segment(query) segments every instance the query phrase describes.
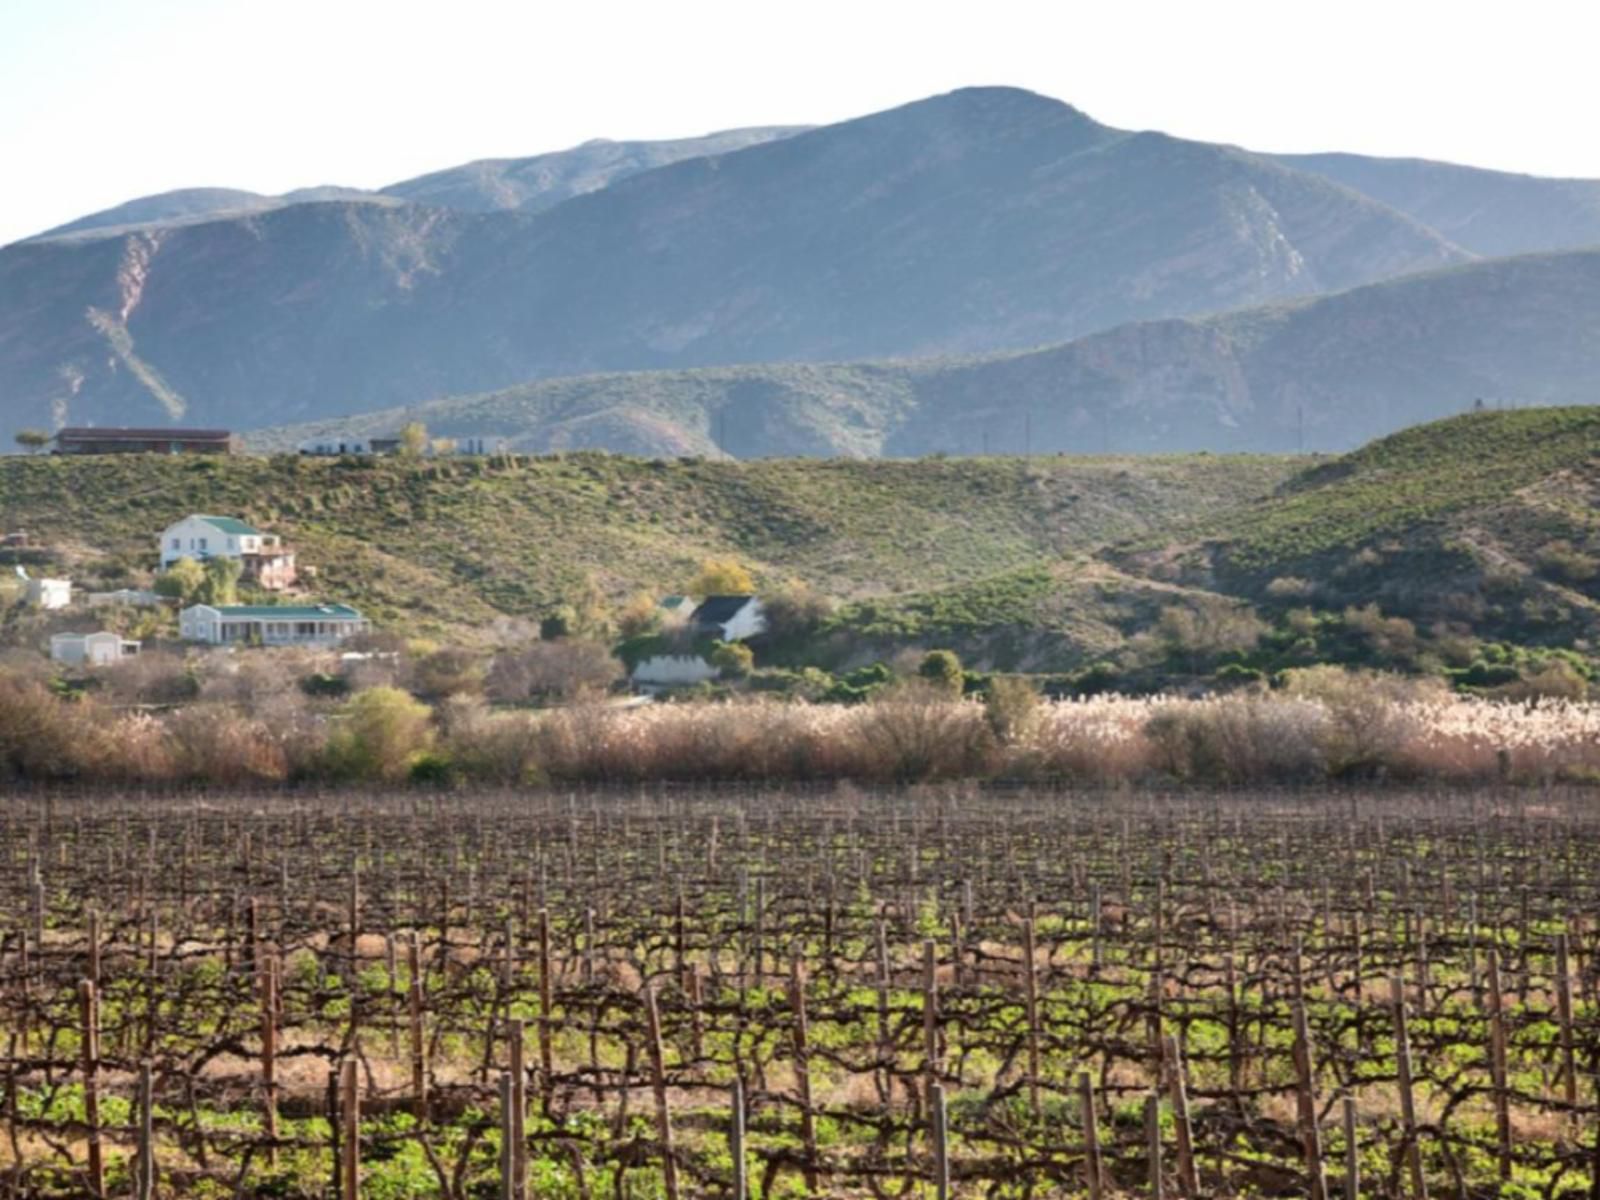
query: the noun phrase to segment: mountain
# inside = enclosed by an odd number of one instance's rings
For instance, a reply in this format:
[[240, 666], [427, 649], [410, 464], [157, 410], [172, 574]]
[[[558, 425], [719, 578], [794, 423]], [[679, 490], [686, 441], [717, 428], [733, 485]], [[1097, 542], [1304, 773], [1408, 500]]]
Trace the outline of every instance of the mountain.
[[276, 196], [228, 188], [188, 188], [140, 198], [77, 219], [34, 236], [26, 241], [74, 238], [102, 238], [260, 213], [296, 204], [336, 201], [356, 201], [393, 205], [400, 200], [356, 189], [327, 186], [300, 189]]
[[1406, 425], [1455, 414], [1473, 405], [1584, 404], [1600, 400], [1600, 249], [1484, 261], [1309, 299], [1216, 316], [1137, 323], [1039, 351], [947, 361], [769, 365], [612, 374], [534, 382], [509, 389], [264, 432], [251, 440], [263, 449], [283, 449], [324, 433], [389, 434], [407, 419], [423, 420], [436, 435], [501, 435], [526, 451], [602, 448], [642, 454], [915, 456], [934, 453], [1245, 451], [1348, 448]]
[[1466, 260], [1467, 253], [1404, 215], [1328, 181], [1234, 149], [1106, 128], [1067, 105], [1015, 89], [981, 87], [737, 150], [643, 171], [540, 212], [463, 213], [412, 205], [384, 207], [361, 201], [308, 204], [88, 241], [53, 239], [0, 248], [0, 377], [13, 424], [190, 422], [248, 428], [348, 413], [560, 375], [730, 363], [978, 353], [1056, 342], [1133, 320], [1206, 312], [1301, 296]]
[[809, 126], [741, 128], [693, 138], [650, 141], [591, 140], [571, 149], [529, 157], [479, 160], [381, 188], [382, 194], [402, 201], [473, 212], [504, 210], [541, 211], [573, 197], [602, 189], [632, 175], [689, 158], [718, 155], [794, 135]]
[[1272, 156], [1281, 164], [1335, 181], [1407, 215], [1464, 248], [1481, 255], [1496, 256], [1600, 245], [1600, 180], [1544, 178], [1417, 159], [1386, 159], [1339, 153]]

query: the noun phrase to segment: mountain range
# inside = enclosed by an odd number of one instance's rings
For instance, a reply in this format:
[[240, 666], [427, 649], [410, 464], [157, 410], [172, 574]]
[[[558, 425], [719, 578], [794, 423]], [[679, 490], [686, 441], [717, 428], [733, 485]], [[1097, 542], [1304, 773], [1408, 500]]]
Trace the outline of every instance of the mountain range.
[[1561, 403], [1583, 399], [1599, 359], [1592, 254], [1571, 249], [1600, 242], [1600, 184], [1345, 155], [1280, 156], [1103, 126], [1069, 105], [1012, 88], [972, 88], [826, 127], [739, 130], [667, 143], [591, 143], [553, 155], [476, 163], [370, 192], [323, 188], [274, 198], [207, 188], [136, 201], [0, 249], [0, 410], [15, 425], [191, 423], [249, 429], [418, 410], [446, 432], [506, 432], [528, 447], [582, 445], [649, 452], [909, 454], [995, 450], [1337, 447], [1489, 397]]

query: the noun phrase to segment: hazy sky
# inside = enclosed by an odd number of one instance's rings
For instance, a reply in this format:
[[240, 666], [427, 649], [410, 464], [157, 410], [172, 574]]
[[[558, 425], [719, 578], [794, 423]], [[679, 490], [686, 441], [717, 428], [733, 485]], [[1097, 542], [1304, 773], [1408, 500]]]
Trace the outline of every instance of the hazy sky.
[[1015, 84], [1068, 100], [1103, 122], [1273, 150], [1343, 149], [1378, 154], [1412, 154], [1539, 173], [1600, 176], [1600, 73], [1593, 67], [1600, 8], [1590, 0], [1490, 2], [1173, 0], [839, 2], [531, 0], [0, 0], [0, 244], [138, 195], [203, 184], [273, 192], [326, 182], [371, 187], [475, 158], [533, 154], [596, 137], [670, 137], [747, 124], [829, 122], [969, 84]]

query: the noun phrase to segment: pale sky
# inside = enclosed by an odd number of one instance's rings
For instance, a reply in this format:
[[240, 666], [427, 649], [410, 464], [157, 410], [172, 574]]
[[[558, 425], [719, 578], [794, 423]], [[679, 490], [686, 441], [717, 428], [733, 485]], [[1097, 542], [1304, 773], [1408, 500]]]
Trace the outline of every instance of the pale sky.
[[1527, 172], [1600, 177], [1600, 73], [1595, 66], [1600, 7], [1590, 1], [1228, 0], [965, 1], [566, 0], [0, 0], [0, 244], [140, 195], [189, 186], [230, 186], [271, 193], [325, 182], [370, 188], [476, 158], [530, 155], [594, 138], [681, 137], [739, 125], [830, 122], [971, 84], [1010, 84], [1065, 99], [1107, 124], [1282, 151], [1340, 149], [1380, 155], [1416, 155]]

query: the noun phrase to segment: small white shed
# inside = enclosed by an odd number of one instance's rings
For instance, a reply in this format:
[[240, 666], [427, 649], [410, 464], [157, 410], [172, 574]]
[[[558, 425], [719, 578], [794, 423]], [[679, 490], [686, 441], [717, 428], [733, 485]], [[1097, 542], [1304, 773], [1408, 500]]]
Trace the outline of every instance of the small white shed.
[[73, 665], [102, 666], [115, 664], [140, 652], [141, 642], [125, 639], [110, 630], [86, 633], [60, 633], [52, 636], [50, 643], [51, 658], [55, 661]]

